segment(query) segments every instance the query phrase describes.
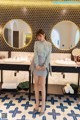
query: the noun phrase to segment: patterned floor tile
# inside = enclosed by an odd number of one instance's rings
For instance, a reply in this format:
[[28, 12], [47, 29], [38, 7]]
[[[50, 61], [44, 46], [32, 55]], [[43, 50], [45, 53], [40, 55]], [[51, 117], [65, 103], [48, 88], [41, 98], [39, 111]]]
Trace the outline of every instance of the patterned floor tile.
[[48, 100], [46, 102], [46, 110], [43, 116], [40, 117], [39, 115], [42, 102], [41, 101], [41, 97], [40, 100], [39, 112], [36, 113], [36, 115], [33, 111], [35, 104], [35, 100], [34, 96], [32, 96], [30, 101], [28, 100], [28, 96], [24, 93], [0, 93], [0, 120], [80, 120], [80, 97], [66, 96], [60, 95], [62, 96], [58, 95], [50, 95], [48, 96]]

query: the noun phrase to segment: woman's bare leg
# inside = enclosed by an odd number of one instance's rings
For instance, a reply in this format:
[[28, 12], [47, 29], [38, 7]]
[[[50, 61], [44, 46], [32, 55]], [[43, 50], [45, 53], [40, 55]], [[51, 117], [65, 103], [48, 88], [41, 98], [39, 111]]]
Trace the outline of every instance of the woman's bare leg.
[[34, 75], [35, 85], [34, 84], [35, 92], [35, 97], [36, 101], [35, 108], [37, 111], [39, 107], [39, 83], [38, 76], [36, 75]]
[[40, 82], [39, 80], [41, 87], [42, 99], [42, 103], [41, 112], [44, 112], [45, 108], [45, 100], [46, 96], [45, 91], [46, 93], [45, 88], [45, 81], [46, 77], [40, 76]]

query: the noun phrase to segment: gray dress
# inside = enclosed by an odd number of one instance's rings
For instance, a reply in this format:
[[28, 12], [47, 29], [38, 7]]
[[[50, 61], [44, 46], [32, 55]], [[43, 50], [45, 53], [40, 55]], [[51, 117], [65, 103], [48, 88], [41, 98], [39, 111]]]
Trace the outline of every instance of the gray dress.
[[[34, 45], [34, 69], [33, 74], [40, 76], [45, 76], [46, 77], [48, 71], [47, 66], [48, 64], [49, 66], [50, 59], [51, 47], [51, 43], [46, 41], [46, 40], [42, 41], [36, 41]], [[46, 69], [44, 70], [36, 70], [36, 65], [42, 66], [45, 65]]]

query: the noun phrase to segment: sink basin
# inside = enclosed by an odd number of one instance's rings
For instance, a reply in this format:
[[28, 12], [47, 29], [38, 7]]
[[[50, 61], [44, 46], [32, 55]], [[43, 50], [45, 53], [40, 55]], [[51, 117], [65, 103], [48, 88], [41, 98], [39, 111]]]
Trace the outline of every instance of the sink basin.
[[25, 58], [21, 58], [17, 57], [18, 58], [7, 58], [3, 60], [3, 62], [12, 63], [18, 63], [25, 62], [29, 61]]
[[55, 60], [55, 63], [58, 64], [63, 64], [66, 65], [64, 64], [69, 65], [75, 65], [77, 64], [73, 61], [69, 60]]

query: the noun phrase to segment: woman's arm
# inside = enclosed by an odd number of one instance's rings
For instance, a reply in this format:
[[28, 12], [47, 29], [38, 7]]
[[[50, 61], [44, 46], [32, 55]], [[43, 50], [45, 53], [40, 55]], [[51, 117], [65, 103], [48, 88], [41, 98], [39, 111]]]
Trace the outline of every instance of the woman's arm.
[[38, 55], [37, 46], [37, 42], [35, 42], [34, 47], [34, 61], [35, 65], [38, 65]]
[[35, 42], [34, 47], [34, 62], [36, 66], [37, 71], [38, 70], [41, 70], [41, 67], [39, 66], [38, 57], [37, 44], [37, 42]]
[[52, 50], [52, 44], [50, 43], [49, 47], [49, 51], [45, 61], [44, 65], [47, 69], [47, 67], [50, 62], [50, 57]]

